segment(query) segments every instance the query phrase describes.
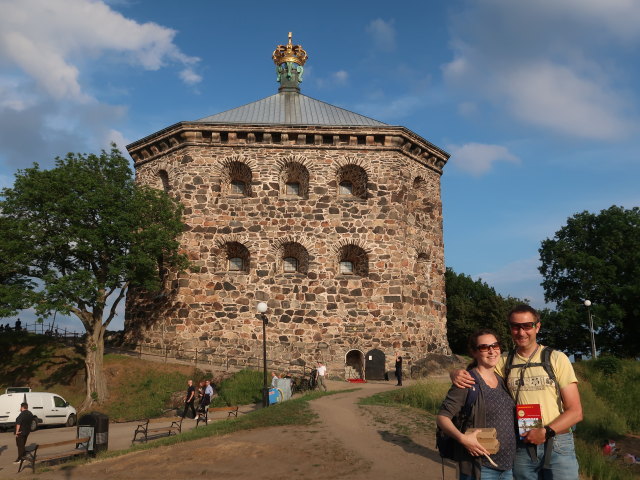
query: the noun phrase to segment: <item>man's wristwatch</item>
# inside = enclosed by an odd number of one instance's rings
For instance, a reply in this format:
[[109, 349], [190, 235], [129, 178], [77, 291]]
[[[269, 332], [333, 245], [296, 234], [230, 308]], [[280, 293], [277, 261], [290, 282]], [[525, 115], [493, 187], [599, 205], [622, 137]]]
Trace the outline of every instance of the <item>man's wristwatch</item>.
[[547, 426], [544, 427], [545, 431], [545, 440], [555, 437], [556, 433], [551, 427], [547, 425]]

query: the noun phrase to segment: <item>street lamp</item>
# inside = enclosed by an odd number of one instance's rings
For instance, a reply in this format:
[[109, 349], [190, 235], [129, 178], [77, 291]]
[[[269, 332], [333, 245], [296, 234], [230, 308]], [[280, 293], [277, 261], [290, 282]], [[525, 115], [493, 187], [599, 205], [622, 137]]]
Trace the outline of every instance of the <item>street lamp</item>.
[[259, 302], [257, 305], [257, 310], [260, 315], [262, 321], [263, 333], [263, 380], [262, 399], [262, 403], [263, 407], [268, 407], [269, 403], [269, 388], [267, 382], [267, 365], [266, 342], [266, 326], [268, 323], [268, 319], [265, 313], [268, 308], [267, 304], [264, 302]]
[[589, 326], [590, 330], [591, 342], [592, 358], [597, 360], [597, 354], [595, 342], [593, 323], [590, 307], [593, 303], [589, 300], [584, 300], [584, 304], [587, 309], [588, 314]]

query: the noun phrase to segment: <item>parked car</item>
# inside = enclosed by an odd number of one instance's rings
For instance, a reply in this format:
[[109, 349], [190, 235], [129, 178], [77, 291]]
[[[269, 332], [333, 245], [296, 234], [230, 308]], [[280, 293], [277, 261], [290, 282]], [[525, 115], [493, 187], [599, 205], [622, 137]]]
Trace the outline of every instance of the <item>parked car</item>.
[[77, 419], [77, 413], [75, 408], [73, 407], [60, 396], [54, 393], [42, 392], [22, 391], [18, 392], [12, 391], [15, 388], [19, 388], [23, 389], [28, 387], [9, 387], [6, 394], [0, 395], [0, 428], [10, 428], [15, 426], [15, 420], [20, 412], [20, 407], [21, 403], [25, 402], [29, 405], [29, 409], [34, 416], [31, 428], [32, 431], [36, 430], [39, 425], [52, 425], [75, 426]]

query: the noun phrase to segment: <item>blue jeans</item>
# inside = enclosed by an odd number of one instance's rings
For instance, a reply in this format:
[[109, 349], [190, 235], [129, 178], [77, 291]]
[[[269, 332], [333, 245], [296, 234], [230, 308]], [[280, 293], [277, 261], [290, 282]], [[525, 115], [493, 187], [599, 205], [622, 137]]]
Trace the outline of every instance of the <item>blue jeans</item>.
[[[512, 470], [508, 470], [504, 471], [493, 469], [482, 465], [481, 470], [481, 480], [513, 480]], [[475, 480], [473, 476], [461, 474], [458, 480]]]
[[514, 480], [578, 480], [579, 476], [578, 471], [579, 470], [577, 461], [572, 433], [567, 433], [558, 435], [554, 438], [554, 442], [549, 469], [544, 469], [544, 444], [537, 445], [537, 457], [536, 461], [532, 461], [527, 448], [522, 443], [518, 443], [513, 470]]

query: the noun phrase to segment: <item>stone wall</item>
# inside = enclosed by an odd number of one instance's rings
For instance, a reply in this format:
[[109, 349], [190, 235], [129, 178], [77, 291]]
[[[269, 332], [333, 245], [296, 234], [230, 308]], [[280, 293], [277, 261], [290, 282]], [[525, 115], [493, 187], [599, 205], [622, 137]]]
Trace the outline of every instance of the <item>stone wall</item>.
[[[129, 338], [154, 346], [176, 346], [237, 358], [262, 355], [262, 322], [256, 314], [256, 304], [264, 300], [269, 305], [267, 335], [268, 357], [274, 360], [310, 364], [323, 359], [332, 374], [342, 376], [346, 353], [356, 348], [364, 354], [375, 348], [385, 352], [388, 369], [392, 368], [394, 354], [399, 351], [414, 361], [431, 352], [449, 354], [446, 333], [440, 171], [421, 162], [399, 145], [353, 145], [349, 148], [325, 147], [321, 145], [270, 145], [268, 149], [254, 146], [189, 142], [164, 152], [155, 151], [152, 159], [134, 155], [138, 182], [164, 189], [184, 204], [186, 229], [181, 242], [199, 272], [168, 273], [165, 293], [150, 297], [134, 292], [128, 296], [125, 326]], [[297, 273], [285, 273], [283, 258], [292, 257], [298, 261]], [[340, 274], [340, 260], [352, 261], [355, 274]], [[229, 271], [229, 257], [245, 259], [242, 269]], [[299, 194], [287, 194], [286, 182], [298, 183]], [[340, 182], [350, 182], [352, 195], [341, 194]], [[231, 184], [245, 181], [244, 194]]]

